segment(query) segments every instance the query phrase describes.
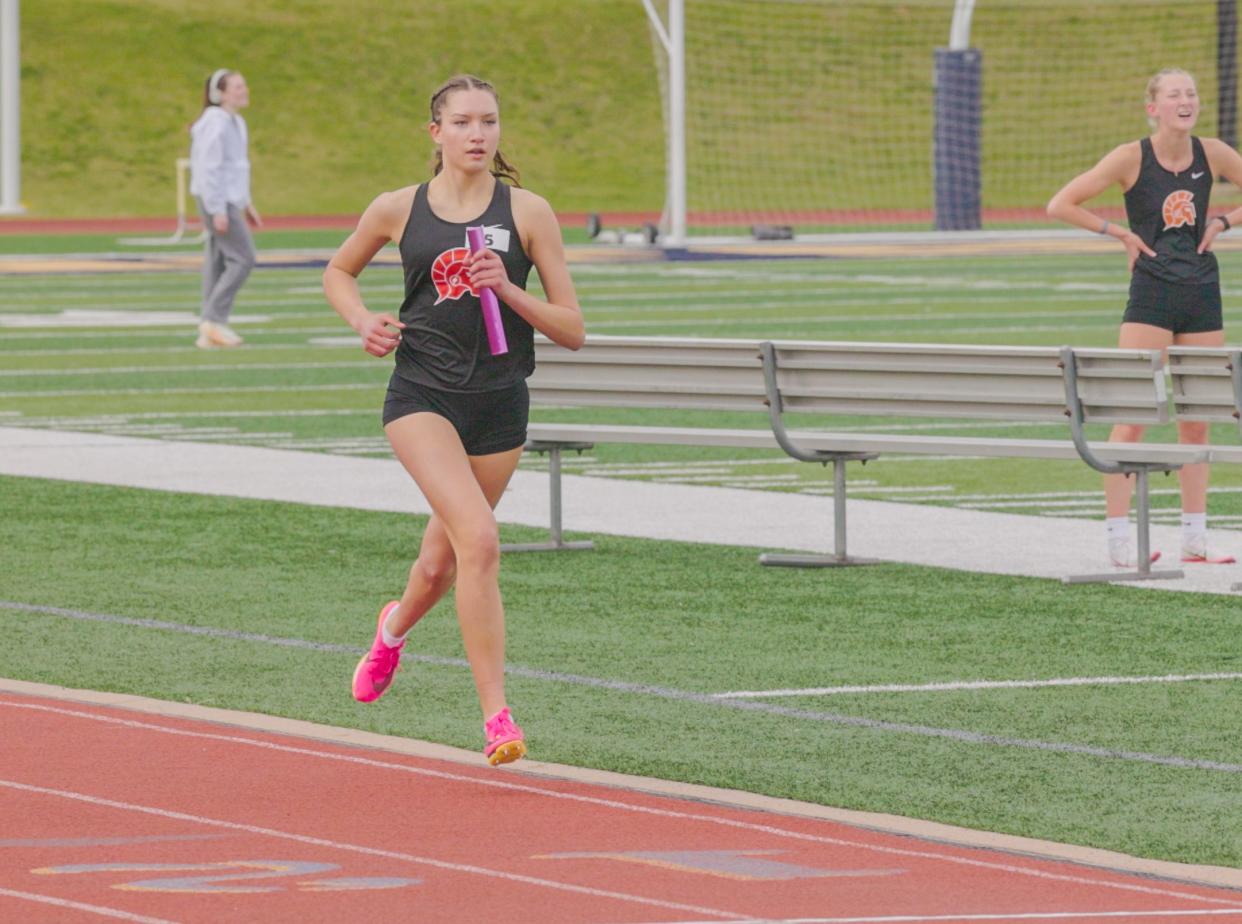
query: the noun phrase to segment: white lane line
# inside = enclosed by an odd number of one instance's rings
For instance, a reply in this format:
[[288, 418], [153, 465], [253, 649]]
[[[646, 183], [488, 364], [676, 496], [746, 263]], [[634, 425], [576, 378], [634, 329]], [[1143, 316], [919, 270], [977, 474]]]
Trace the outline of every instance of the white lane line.
[[144, 374], [149, 373], [162, 374], [237, 371], [281, 371], [288, 370], [377, 368], [374, 360], [271, 363], [256, 362], [252, 363], [176, 365], [96, 367], [86, 367], [51, 369], [30, 369], [0, 370], [0, 376], [26, 377], [43, 376], [61, 377], [79, 375], [99, 376], [125, 374]]
[[[156, 338], [167, 340], [173, 336], [193, 336], [198, 319], [197, 314], [186, 324], [186, 330], [176, 331], [168, 329], [160, 330], [145, 330], [137, 328], [99, 328], [91, 334], [92, 342], [124, 339], [127, 343], [137, 338]], [[296, 337], [319, 333], [328, 334], [340, 331], [340, 324], [329, 327], [300, 327], [294, 326], [244, 329], [248, 338], [265, 335]], [[61, 327], [48, 325], [44, 330], [6, 332], [3, 339], [6, 343], [20, 339], [35, 340], [64, 340]], [[279, 320], [317, 318], [323, 315], [282, 315]], [[98, 348], [100, 353], [130, 352], [124, 347], [111, 348]], [[276, 345], [263, 344], [261, 349], [276, 348]], [[294, 346], [304, 346], [300, 343]]]
[[[741, 711], [892, 733], [911, 734], [980, 745], [1024, 748], [1054, 753], [1063, 753], [1229, 773], [1242, 773], [1242, 765], [1220, 761], [1122, 750], [1071, 743], [1019, 738], [964, 730], [882, 720], [819, 710], [809, 710], [749, 699], [723, 699], [713, 694], [511, 665], [506, 665], [506, 673], [548, 682], [576, 685], [691, 703], [704, 704]], [[48, 613], [68, 618], [141, 627], [208, 637], [248, 641], [309, 650], [357, 655], [365, 652], [356, 647], [212, 628], [0, 600], [0, 608], [36, 613]], [[466, 659], [414, 654], [411, 658], [421, 663], [463, 669], [469, 668]]]
[[[78, 427], [122, 426], [131, 420], [148, 420], [169, 419], [173, 420], [211, 418], [270, 418], [340, 416], [364, 414], [375, 415], [377, 410], [373, 407], [352, 409], [283, 409], [261, 410], [211, 410], [160, 411], [108, 414], [78, 417], [50, 417], [44, 416], [24, 418], [19, 423], [31, 428], [48, 426], [74, 429]], [[21, 412], [13, 411], [0, 413], [20, 416]]]
[[4, 888], [0, 888], [0, 895], [54, 906], [142, 924], [177, 924], [177, 922], [129, 913], [115, 909], [62, 899], [54, 897]]
[[[1051, 921], [1136, 920], [1146, 918], [1219, 916], [1242, 917], [1242, 909], [1179, 909], [1175, 910], [1140, 910], [1064, 912], [1027, 912], [984, 914], [866, 916], [762, 919], [757, 918], [740, 924], [935, 924], [939, 922], [1004, 922]], [[682, 921], [678, 922], [658, 922], [658, 924], [713, 924], [705, 921]]]
[[[1039, 879], [1171, 897], [1242, 909], [1242, 897], [1232, 900], [1146, 885], [1041, 870], [1012, 863], [983, 860], [927, 849], [892, 847], [842, 838], [789, 830], [771, 825], [707, 814], [627, 803], [623, 801], [548, 789], [533, 785], [443, 771], [354, 755], [329, 752], [232, 735], [167, 727], [152, 723], [33, 703], [19, 703], [0, 699], [0, 706], [61, 714], [105, 723], [187, 737], [205, 739], [406, 773], [609, 808], [638, 814], [713, 825], [813, 843], [833, 845], [887, 855], [935, 861], [1026, 876]], [[0, 784], [36, 791], [40, 788], [0, 780]]]
[[955, 485], [926, 485], [924, 486], [888, 486], [858, 487], [854, 489], [863, 494], [929, 494], [933, 500], [955, 500], [956, 498], [944, 498], [939, 495], [955, 492]]
[[[144, 354], [170, 355], [175, 354], [203, 355], [201, 349], [193, 345], [183, 346], [162, 345], [147, 347], [91, 347], [60, 349], [25, 349], [3, 350], [0, 354], [5, 357], [42, 357], [93, 356], [102, 358], [117, 355], [130, 356]], [[325, 337], [321, 338], [311, 337], [304, 342], [263, 344], [248, 350], [258, 350], [264, 353], [295, 350], [307, 352], [307, 345], [328, 347], [347, 346], [358, 346], [361, 351], [358, 335], [337, 338]], [[301, 331], [289, 330], [291, 335]], [[252, 336], [256, 331], [250, 330]]]
[[433, 858], [353, 844], [259, 826], [119, 801], [76, 792], [31, 785], [0, 778], [0, 787], [132, 812], [287, 840], [299, 843], [397, 860], [454, 872], [470, 874], [600, 898], [606, 898], [707, 915], [734, 921], [749, 920], [749, 916], [712, 908], [667, 901], [631, 894], [587, 887], [467, 864], [454, 863]]
[[[403, 283], [362, 286], [362, 292], [363, 296], [385, 293], [404, 293], [405, 287]], [[305, 295], [324, 296], [322, 284], [317, 286], [288, 286], [282, 291], [291, 295]]]
[[[78, 315], [89, 315], [97, 312], [107, 314], [115, 313], [117, 304], [123, 303], [128, 307], [125, 313], [141, 316], [161, 313], [161, 309], [183, 309], [193, 313], [195, 319], [201, 303], [197, 296], [182, 298], [155, 295], [148, 298], [118, 298], [112, 301], [102, 301], [95, 299], [87, 302], [73, 303], [68, 299], [58, 296], [48, 296], [46, 306], [36, 301], [16, 301], [8, 303], [0, 311], [0, 317], [30, 315], [53, 319]], [[243, 308], [302, 306], [317, 304], [319, 300], [300, 298], [272, 298], [252, 297], [245, 300]], [[134, 306], [139, 301], [155, 301], [153, 307]], [[57, 313], [47, 313], [49, 308], [54, 309], [62, 307], [68, 302], [70, 306]]]
[[692, 474], [681, 474], [666, 471], [660, 473], [654, 480], [665, 483], [684, 483], [713, 482], [726, 478], [730, 483], [740, 485], [754, 482], [764, 484], [788, 484], [798, 481], [800, 477], [798, 473], [787, 473], [764, 475], [731, 475], [721, 476], [717, 474], [696, 472]]
[[[386, 383], [378, 379], [375, 383], [360, 383], [350, 382], [335, 384], [311, 385], [244, 385], [198, 388], [134, 389], [68, 390], [0, 392], [0, 398], [37, 398], [103, 396], [155, 396], [209, 394], [230, 394], [235, 393], [337, 391], [348, 389], [381, 389]], [[187, 412], [186, 416], [194, 416], [193, 412]]]
[[42, 328], [57, 331], [71, 331], [92, 328], [116, 328], [164, 326], [192, 328], [197, 324], [198, 316], [190, 312], [164, 311], [135, 312], [129, 311], [67, 311], [54, 314], [0, 314], [0, 328]]
[[1122, 676], [1056, 678], [1040, 680], [963, 681], [916, 684], [861, 685], [755, 691], [733, 691], [714, 694], [717, 698], [726, 699], [815, 696], [855, 694], [956, 691], [1002, 689], [1122, 685], [1232, 680], [1242, 679], [1242, 672], [1180, 675]]
[[[1084, 506], [1083, 500], [1079, 499], [1069, 500], [1019, 501], [993, 501], [959, 502], [955, 501], [954, 505], [962, 509], [971, 510], [1014, 509], [1031, 508], [1050, 509], [1066, 507], [1071, 508], [1080, 508]], [[1098, 506], [1103, 503], [1102, 491], [1099, 499], [1101, 504], [1091, 504], [1086, 506], [1093, 507]]]
[[[620, 462], [600, 462], [588, 455], [582, 455], [563, 460], [563, 467], [587, 467], [600, 472], [625, 471], [631, 469], [638, 471], [682, 470], [689, 471], [711, 471], [726, 466], [753, 466], [796, 465], [801, 464], [796, 460], [785, 456], [759, 459], [739, 459], [733, 458], [695, 461], [691, 460], [674, 461]], [[874, 480], [857, 480], [848, 481], [849, 486], [876, 484]]]

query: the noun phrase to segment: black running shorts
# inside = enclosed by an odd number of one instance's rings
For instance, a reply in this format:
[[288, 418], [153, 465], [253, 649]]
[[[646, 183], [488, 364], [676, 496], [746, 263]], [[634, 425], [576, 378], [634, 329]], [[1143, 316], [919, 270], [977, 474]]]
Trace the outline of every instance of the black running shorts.
[[1123, 321], [1151, 325], [1179, 334], [1217, 331], [1223, 328], [1222, 303], [1219, 283], [1174, 284], [1155, 279], [1142, 272], [1133, 272], [1131, 279], [1129, 297]]
[[401, 417], [420, 412], [434, 413], [448, 420], [456, 430], [468, 455], [479, 456], [508, 451], [526, 443], [529, 408], [529, 393], [525, 379], [504, 389], [482, 392], [449, 392], [410, 382], [394, 373], [391, 378], [384, 405], [382, 419], [385, 426]]

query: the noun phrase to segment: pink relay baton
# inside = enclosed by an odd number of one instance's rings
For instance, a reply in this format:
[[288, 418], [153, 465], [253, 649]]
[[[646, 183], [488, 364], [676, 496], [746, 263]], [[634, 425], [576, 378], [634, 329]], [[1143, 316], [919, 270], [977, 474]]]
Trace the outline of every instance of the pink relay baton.
[[[479, 294], [491, 354], [495, 356], [507, 353], [508, 348], [497, 298], [491, 287], [482, 287]], [[472, 254], [485, 249], [484, 228], [480, 226], [471, 226], [465, 229]]]

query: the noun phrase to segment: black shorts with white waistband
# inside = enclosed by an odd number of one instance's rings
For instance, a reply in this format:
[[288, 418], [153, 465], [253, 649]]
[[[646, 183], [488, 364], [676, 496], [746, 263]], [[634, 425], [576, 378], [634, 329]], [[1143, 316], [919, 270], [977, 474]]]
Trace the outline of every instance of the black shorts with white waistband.
[[525, 379], [503, 389], [483, 392], [450, 392], [411, 382], [394, 373], [391, 377], [384, 405], [382, 419], [385, 426], [401, 417], [420, 412], [434, 413], [448, 420], [457, 432], [468, 455], [479, 456], [508, 451], [521, 446], [526, 442], [529, 411], [529, 393]]
[[1129, 297], [1123, 321], [1150, 325], [1170, 331], [1175, 334], [1208, 332], [1221, 330], [1223, 325], [1221, 292], [1219, 282], [1176, 284], [1156, 279], [1143, 272], [1133, 272], [1131, 279]]

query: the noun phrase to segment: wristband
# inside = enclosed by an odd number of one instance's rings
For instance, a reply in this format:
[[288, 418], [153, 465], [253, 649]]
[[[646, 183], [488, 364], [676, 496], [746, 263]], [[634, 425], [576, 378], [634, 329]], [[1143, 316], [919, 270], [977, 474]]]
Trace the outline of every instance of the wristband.
[[1097, 233], [1101, 235], [1107, 235], [1108, 231], [1110, 227], [1110, 221], [1105, 220]]
[[1232, 226], [1231, 222], [1228, 219], [1224, 214], [1215, 216], [1223, 225], [1226, 231], [1230, 230]]

